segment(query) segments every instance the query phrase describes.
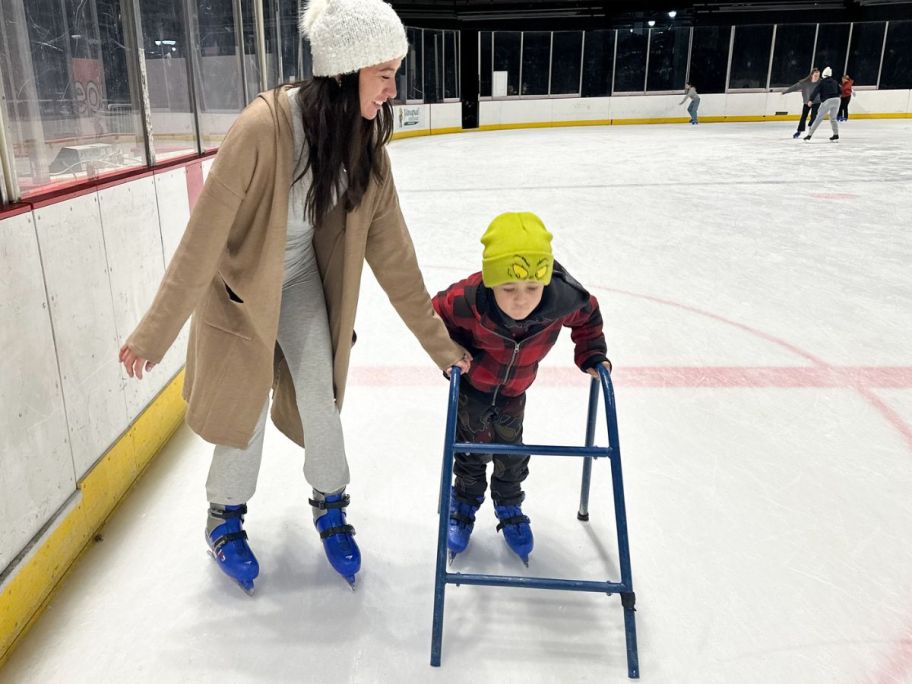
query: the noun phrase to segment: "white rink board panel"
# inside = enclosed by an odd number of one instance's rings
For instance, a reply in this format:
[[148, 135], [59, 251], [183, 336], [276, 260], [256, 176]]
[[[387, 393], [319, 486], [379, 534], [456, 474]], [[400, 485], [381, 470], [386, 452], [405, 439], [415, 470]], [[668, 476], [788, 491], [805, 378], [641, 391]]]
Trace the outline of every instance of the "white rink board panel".
[[190, 216], [189, 199], [187, 193], [187, 172], [185, 167], [154, 175], [155, 191], [157, 199], [161, 239], [165, 268], [169, 263], [183, 234]]
[[455, 103], [445, 103], [439, 104], [429, 107], [430, 125], [431, 129], [452, 128], [462, 128], [462, 104], [457, 102]]
[[904, 90], [864, 91], [858, 90], [849, 105], [849, 116], [854, 112], [859, 113], [899, 113], [912, 111], [912, 104], [910, 96], [912, 91]]
[[534, 123], [550, 122], [552, 119], [552, 109], [551, 100], [547, 99], [539, 100], [517, 100], [503, 100], [501, 103], [501, 115], [503, 123], [515, 121]]
[[775, 115], [781, 112], [785, 112], [790, 115], [800, 115], [803, 104], [803, 95], [799, 92], [794, 92], [786, 94], [779, 92], [772, 92], [767, 95], [765, 115]]
[[[164, 272], [155, 183], [151, 175], [134, 181], [100, 190], [98, 197], [113, 303], [114, 322], [119, 347], [133, 330], [151, 303]], [[121, 370], [129, 421], [134, 420], [164, 385], [167, 379], [164, 373], [151, 373], [141, 381], [132, 380]]]
[[[726, 100], [727, 96], [723, 94], [701, 94], [701, 100], [698, 112], [698, 117], [707, 116], [725, 116]], [[686, 102], [680, 106], [679, 111], [683, 112], [684, 117], [688, 117], [686, 106]], [[680, 102], [681, 98], [676, 101]]]
[[42, 253], [65, 401], [76, 477], [80, 479], [128, 425], [118, 354], [119, 345], [116, 333], [97, 194], [90, 194], [37, 209], [34, 213]]
[[606, 120], [610, 118], [610, 98], [561, 98], [552, 100], [552, 116], [554, 121], [569, 121]]
[[[187, 186], [187, 167], [155, 175], [156, 192], [158, 200], [160, 233], [164, 254], [166, 268], [179, 244], [190, 217], [190, 210]], [[156, 384], [167, 381], [184, 365], [189, 329], [189, 321], [183, 328], [171, 348], [166, 354], [160, 365], [152, 372], [156, 377]], [[158, 286], [156, 282], [152, 291], [153, 296]]]
[[0, 220], [0, 260], [3, 264], [3, 275], [0, 279], [0, 339], [4, 352], [0, 357], [0, 511], [0, 573], [72, 493], [76, 486], [66, 426], [66, 420], [37, 242], [31, 213]]
[[612, 105], [611, 110], [612, 118], [618, 119], [631, 118], [648, 118], [653, 117], [660, 118], [687, 117], [686, 104], [678, 105], [683, 96], [673, 95], [655, 95], [653, 96], [626, 96], [612, 98]]
[[738, 95], [726, 95], [725, 111], [724, 116], [753, 116], [764, 115], [766, 112], [767, 93], [739, 93]]

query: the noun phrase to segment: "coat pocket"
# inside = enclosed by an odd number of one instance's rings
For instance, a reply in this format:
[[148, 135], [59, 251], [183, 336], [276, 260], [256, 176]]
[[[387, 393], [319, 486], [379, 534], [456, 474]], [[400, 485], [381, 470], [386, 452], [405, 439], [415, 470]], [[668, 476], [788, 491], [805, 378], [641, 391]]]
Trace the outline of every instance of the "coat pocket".
[[224, 280], [221, 276], [217, 275], [213, 280], [199, 310], [201, 321], [208, 325], [247, 340], [253, 339], [253, 327], [248, 314], [247, 308], [242, 299]]

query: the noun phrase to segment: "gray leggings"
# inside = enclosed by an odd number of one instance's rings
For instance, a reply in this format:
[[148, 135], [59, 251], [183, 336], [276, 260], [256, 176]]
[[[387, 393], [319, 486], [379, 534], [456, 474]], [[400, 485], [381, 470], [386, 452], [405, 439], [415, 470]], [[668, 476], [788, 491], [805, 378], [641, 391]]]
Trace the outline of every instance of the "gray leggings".
[[840, 104], [840, 97], [834, 97], [824, 101], [820, 106], [816, 119], [808, 131], [809, 135], [813, 135], [824, 119], [825, 115], [829, 116], [831, 127], [834, 135], [838, 135], [838, 129], [837, 114]]
[[[350, 478], [344, 447], [340, 417], [335, 402], [333, 389], [331, 340], [322, 284], [316, 267], [301, 273], [284, 285], [278, 331], [278, 342], [288, 363], [295, 389], [297, 403], [307, 444], [303, 475], [312, 488], [322, 492], [335, 492], [347, 485]], [[254, 495], [262, 455], [265, 426], [269, 403], [267, 398], [252, 438], [245, 450], [216, 445], [206, 485], [209, 502], [230, 505], [245, 503]]]

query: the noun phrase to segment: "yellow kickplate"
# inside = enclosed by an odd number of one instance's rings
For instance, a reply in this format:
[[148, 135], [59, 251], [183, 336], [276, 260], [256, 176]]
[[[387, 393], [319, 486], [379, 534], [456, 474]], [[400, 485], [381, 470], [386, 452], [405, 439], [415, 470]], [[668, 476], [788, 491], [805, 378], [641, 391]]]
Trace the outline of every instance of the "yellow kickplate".
[[186, 409], [181, 393], [184, 374], [183, 369], [175, 377], [101, 458], [79, 483], [76, 502], [25, 558], [0, 589], [0, 668], [45, 608], [64, 577], [82, 553], [90, 547], [95, 535], [148, 465], [182, 423]]

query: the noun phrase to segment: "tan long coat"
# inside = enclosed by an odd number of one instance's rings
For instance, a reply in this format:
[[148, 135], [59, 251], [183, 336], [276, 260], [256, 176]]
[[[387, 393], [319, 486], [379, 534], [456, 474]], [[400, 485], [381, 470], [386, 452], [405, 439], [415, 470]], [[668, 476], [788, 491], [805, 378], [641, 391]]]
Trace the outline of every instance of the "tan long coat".
[[[262, 94], [242, 112], [221, 146], [182, 239], [151, 306], [127, 342], [139, 356], [158, 363], [192, 312], [192, 319], [183, 394], [188, 403], [188, 425], [208, 442], [246, 448], [271, 387], [275, 389], [272, 418], [279, 429], [303, 447], [304, 437], [290, 374], [276, 342], [282, 287], [289, 193], [292, 180], [294, 145], [290, 106], [285, 89]], [[334, 353], [333, 373], [337, 405], [342, 406], [363, 266], [366, 259], [393, 306], [439, 368], [446, 368], [463, 356], [433, 310], [399, 206], [388, 157], [384, 151], [382, 182], [372, 181], [358, 209], [347, 214], [341, 206], [332, 211], [315, 232], [314, 244], [325, 292]]]

